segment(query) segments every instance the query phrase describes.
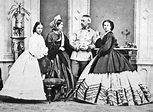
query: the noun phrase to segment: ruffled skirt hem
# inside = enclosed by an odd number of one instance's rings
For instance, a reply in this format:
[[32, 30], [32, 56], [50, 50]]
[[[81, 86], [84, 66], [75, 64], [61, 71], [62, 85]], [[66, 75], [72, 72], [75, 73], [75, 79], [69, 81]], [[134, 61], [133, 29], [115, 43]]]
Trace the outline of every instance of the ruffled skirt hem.
[[126, 72], [117, 73], [105, 74], [91, 74], [85, 75], [87, 76], [82, 79], [79, 79], [78, 84], [77, 82], [75, 97], [76, 98], [80, 100], [92, 103], [100, 104], [119, 105], [138, 105], [148, 103], [150, 102], [151, 96], [147, 88], [142, 82], [137, 72], [126, 71]]

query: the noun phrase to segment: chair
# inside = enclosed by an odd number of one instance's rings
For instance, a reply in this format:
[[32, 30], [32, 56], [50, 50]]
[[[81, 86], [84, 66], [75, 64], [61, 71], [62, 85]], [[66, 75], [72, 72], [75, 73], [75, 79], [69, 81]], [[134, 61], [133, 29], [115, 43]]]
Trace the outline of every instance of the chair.
[[[66, 81], [63, 79], [57, 78], [53, 78], [52, 79], [51, 74], [55, 71], [53, 70], [55, 65], [53, 61], [52, 63], [47, 57], [44, 57], [38, 60], [41, 72], [41, 73], [46, 75], [48, 77], [44, 79], [43, 82], [45, 87], [47, 87], [48, 95], [48, 100], [50, 104], [51, 100], [51, 91], [53, 87], [59, 86], [64, 89], [66, 89]], [[65, 95], [64, 93], [64, 101], [65, 99], [66, 93]]]
[[[65, 84], [66, 84], [64, 79], [56, 78], [47, 78], [43, 80], [44, 83], [47, 88], [48, 92], [48, 100], [50, 104], [51, 100], [51, 92], [52, 88], [57, 86], [61, 86], [61, 88], [65, 89], [66, 88]], [[65, 99], [65, 93], [64, 95], [64, 99]], [[66, 100], [64, 100], [64, 101], [65, 101]]]

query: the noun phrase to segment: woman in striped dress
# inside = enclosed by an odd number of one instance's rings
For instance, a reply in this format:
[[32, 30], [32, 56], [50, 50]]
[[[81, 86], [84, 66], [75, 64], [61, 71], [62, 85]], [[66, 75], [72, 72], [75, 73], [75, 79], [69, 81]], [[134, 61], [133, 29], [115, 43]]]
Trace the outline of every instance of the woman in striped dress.
[[97, 54], [93, 60], [89, 63], [82, 73], [78, 81], [76, 88], [75, 96], [74, 97], [80, 100], [87, 102], [100, 104], [119, 105], [141, 105], [139, 104], [149, 103], [151, 97], [149, 92], [147, 89], [147, 87], [143, 84], [139, 75], [138, 72], [135, 71], [133, 67], [124, 56], [123, 54], [118, 51], [114, 49], [118, 45], [116, 40], [112, 31], [114, 28], [114, 23], [110, 20], [105, 20], [102, 24], [103, 30], [104, 28], [105, 34], [103, 38], [101, 38], [97, 39], [96, 44], [95, 44], [98, 49], [99, 47]]

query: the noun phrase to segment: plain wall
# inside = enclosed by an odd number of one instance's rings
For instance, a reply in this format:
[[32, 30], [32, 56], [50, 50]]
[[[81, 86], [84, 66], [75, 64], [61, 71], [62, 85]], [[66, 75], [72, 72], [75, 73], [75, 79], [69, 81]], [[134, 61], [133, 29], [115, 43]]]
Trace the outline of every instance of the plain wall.
[[115, 25], [115, 27], [113, 31], [115, 36], [118, 40], [118, 42], [120, 46], [124, 46], [125, 44], [125, 38], [121, 33], [121, 31], [125, 31], [123, 30], [128, 29], [130, 31], [130, 35], [128, 37], [128, 41], [130, 42], [134, 42], [134, 0], [90, 0], [91, 3], [90, 8], [91, 6], [90, 12], [92, 20], [91, 28], [92, 26], [92, 28], [101, 32], [101, 36], [102, 35], [104, 34], [103, 30], [101, 26], [103, 20], [104, 21], [105, 19], [109, 19], [113, 21]]
[[40, 0], [40, 20], [43, 24], [44, 26], [43, 35], [45, 39], [50, 30], [49, 23], [53, 20], [54, 16], [59, 15], [61, 15], [62, 19], [64, 24], [63, 31], [67, 36], [68, 32], [68, 0]]
[[[96, 30], [100, 31], [101, 32], [101, 36], [103, 36], [104, 32], [101, 26], [103, 20], [108, 19], [112, 20], [114, 22], [115, 26], [114, 30], [113, 31], [115, 36], [118, 40], [118, 42], [120, 46], [124, 46], [125, 44], [125, 36], [122, 35], [121, 31], [125, 31], [125, 29], [128, 29], [130, 31], [130, 35], [128, 35], [128, 41], [130, 42], [134, 42], [134, 0], [90, 0], [90, 15], [92, 19], [91, 27]], [[43, 35], [45, 39], [47, 35], [50, 30], [49, 24], [53, 19], [54, 16], [60, 14], [62, 17], [64, 24], [63, 30], [66, 35], [68, 35], [68, 0], [40, 0], [40, 19], [43, 24], [44, 24], [44, 28]]]

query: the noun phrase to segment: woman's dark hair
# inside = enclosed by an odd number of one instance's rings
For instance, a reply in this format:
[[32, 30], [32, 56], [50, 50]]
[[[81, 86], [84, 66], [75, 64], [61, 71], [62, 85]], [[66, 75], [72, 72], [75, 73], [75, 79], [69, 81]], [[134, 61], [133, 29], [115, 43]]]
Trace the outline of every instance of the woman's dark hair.
[[33, 29], [33, 33], [37, 32], [36, 31], [37, 26], [41, 24], [42, 26], [42, 23], [38, 21], [37, 21], [34, 26]]
[[111, 32], [114, 28], [114, 24], [111, 20], [107, 19], [108, 20], [104, 20], [102, 24], [102, 27], [104, 27], [104, 23], [107, 22], [109, 22], [111, 27]]
[[60, 24], [61, 24], [62, 20], [58, 20], [56, 23], [57, 28]]
[[57, 23], [56, 21], [55, 25], [52, 29], [52, 31], [57, 31], [58, 30], [57, 27], [62, 23], [60, 22], [64, 22], [61, 20], [57, 20]]

